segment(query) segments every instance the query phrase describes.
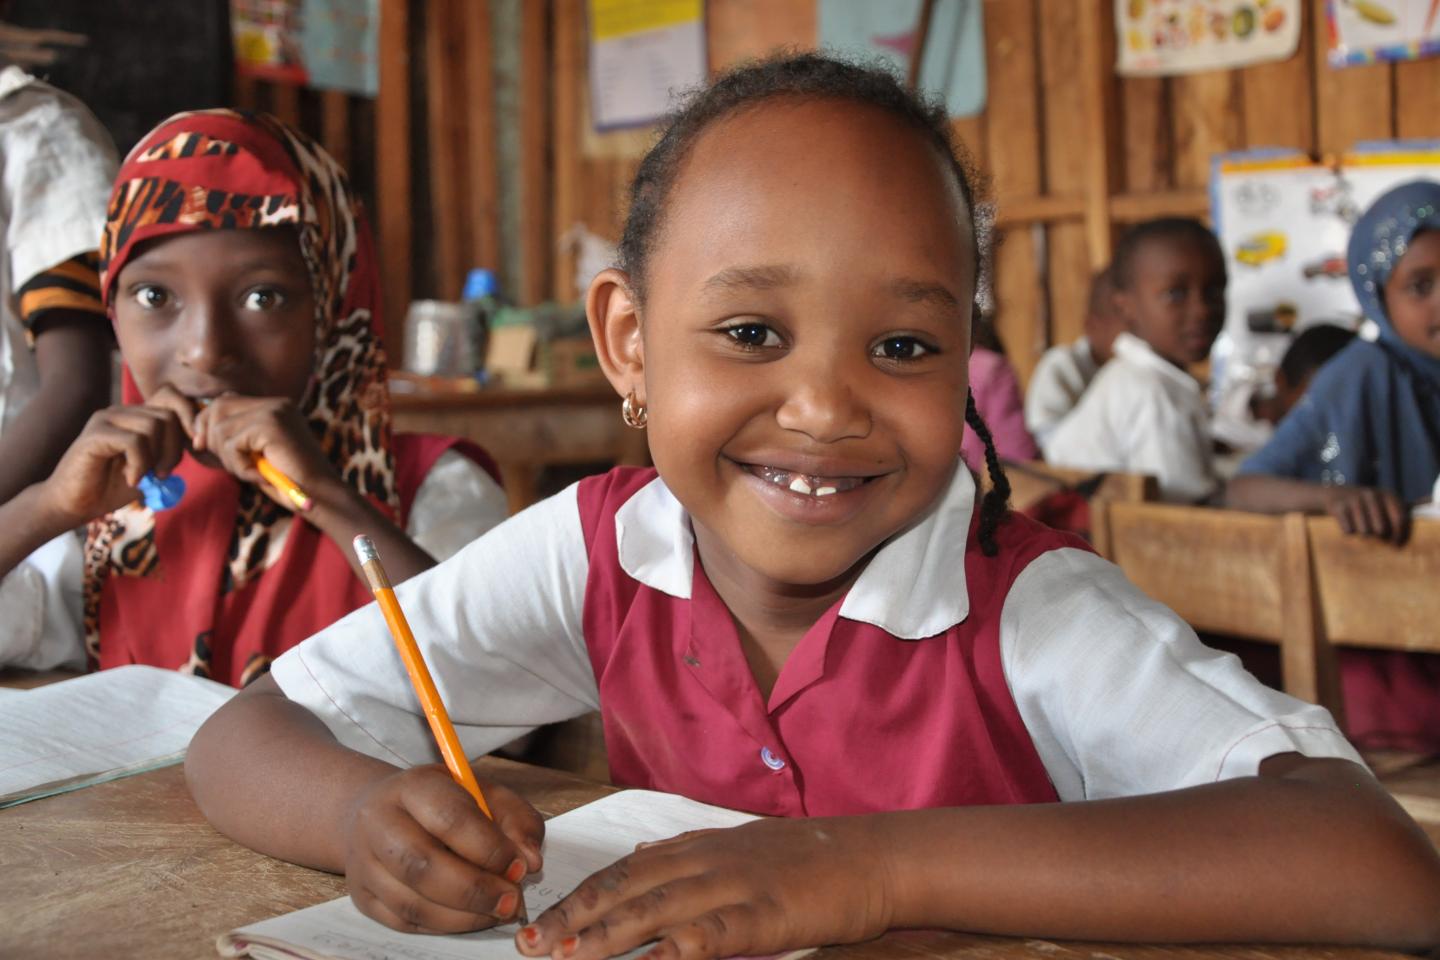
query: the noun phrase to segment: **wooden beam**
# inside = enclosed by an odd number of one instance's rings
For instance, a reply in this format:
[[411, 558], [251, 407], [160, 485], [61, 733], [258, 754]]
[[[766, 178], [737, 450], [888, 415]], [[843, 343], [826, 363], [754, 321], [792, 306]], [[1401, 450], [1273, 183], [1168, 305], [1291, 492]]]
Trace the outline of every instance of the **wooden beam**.
[[521, 168], [520, 175], [521, 209], [520, 219], [521, 279], [520, 300], [526, 304], [535, 304], [545, 299], [550, 288], [550, 270], [552, 258], [552, 239], [550, 235], [548, 133], [550, 129], [550, 63], [548, 54], [550, 2], [535, 1], [521, 4], [520, 125]]
[[1131, 223], [1162, 216], [1180, 216], [1209, 217], [1210, 205], [1208, 189], [1198, 189], [1122, 194], [1111, 198], [1110, 206], [1113, 219], [1123, 223]]
[[379, 89], [376, 107], [376, 196], [379, 237], [379, 258], [383, 283], [385, 344], [392, 366], [399, 367], [403, 362], [403, 319], [413, 292], [412, 253], [412, 197], [411, 193], [409, 7], [410, 0], [381, 0], [379, 43]]
[[[552, 124], [553, 173], [552, 238], [557, 242], [576, 223], [593, 230], [601, 228], [600, 224], [586, 223], [581, 182], [581, 171], [585, 162], [581, 148], [590, 124], [583, 100], [587, 86], [586, 14], [583, 4], [562, 2], [555, 7], [552, 74], [555, 79]], [[575, 285], [576, 258], [571, 244], [565, 243], [553, 251], [552, 293], [558, 300], [570, 300], [585, 294]]]
[[466, 0], [462, 3], [463, 13], [465, 92], [464, 110], [467, 118], [469, 191], [468, 196], [469, 219], [471, 231], [468, 264], [498, 270], [501, 253], [497, 139], [495, 123], [494, 65], [490, 3], [477, 0]]

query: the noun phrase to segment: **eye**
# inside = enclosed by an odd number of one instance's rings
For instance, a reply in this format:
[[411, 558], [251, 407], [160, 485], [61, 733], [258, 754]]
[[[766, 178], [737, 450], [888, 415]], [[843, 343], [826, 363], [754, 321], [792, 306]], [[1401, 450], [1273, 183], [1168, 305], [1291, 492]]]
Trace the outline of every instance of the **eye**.
[[872, 356], [887, 360], [903, 362], [917, 360], [927, 355], [938, 353], [937, 349], [912, 336], [897, 335], [883, 339], [872, 348]]
[[1174, 304], [1182, 303], [1186, 300], [1187, 292], [1183, 286], [1175, 286], [1165, 290], [1163, 296], [1166, 302]]
[[163, 287], [153, 284], [141, 284], [132, 290], [132, 296], [136, 303], [146, 310], [156, 310], [161, 309], [170, 304], [172, 297], [171, 293]]
[[783, 345], [780, 337], [777, 332], [765, 324], [751, 321], [737, 324], [723, 328], [723, 332], [743, 347], [750, 349], [771, 348], [778, 347]]
[[270, 287], [257, 287], [245, 293], [242, 299], [243, 309], [261, 312], [273, 311], [285, 303], [285, 299], [278, 289]]
[[1408, 286], [1408, 290], [1414, 295], [1418, 297], [1424, 298], [1429, 296], [1435, 288], [1435, 277], [1431, 274], [1423, 274], [1412, 281]]

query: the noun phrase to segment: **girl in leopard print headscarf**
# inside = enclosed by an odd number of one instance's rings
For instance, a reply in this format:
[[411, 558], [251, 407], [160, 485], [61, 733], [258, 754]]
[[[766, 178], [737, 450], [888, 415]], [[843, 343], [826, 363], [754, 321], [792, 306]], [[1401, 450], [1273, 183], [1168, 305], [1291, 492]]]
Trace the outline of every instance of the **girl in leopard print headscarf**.
[[[370, 599], [351, 568], [349, 542], [359, 532], [376, 537], [397, 581], [435, 562], [405, 529], [426, 476], [447, 462], [448, 484], [469, 491], [469, 502], [446, 491], [453, 515], [442, 524], [485, 528], [504, 514], [485, 454], [452, 438], [391, 436], [385, 365], [374, 313], [378, 300], [370, 238], [345, 174], [320, 147], [272, 117], [208, 111], [177, 115], [159, 126], [132, 151], [116, 180], [101, 246], [102, 288], [125, 359], [124, 404], [98, 414], [43, 488], [45, 514], [88, 523], [83, 588], [87, 649], [94, 666], [139, 662], [183, 669], [239, 685], [259, 676], [278, 653]], [[187, 487], [179, 506], [158, 513], [135, 501], [135, 485], [145, 472], [182, 477]], [[255, 472], [261, 455], [295, 479], [314, 501], [303, 515]]]

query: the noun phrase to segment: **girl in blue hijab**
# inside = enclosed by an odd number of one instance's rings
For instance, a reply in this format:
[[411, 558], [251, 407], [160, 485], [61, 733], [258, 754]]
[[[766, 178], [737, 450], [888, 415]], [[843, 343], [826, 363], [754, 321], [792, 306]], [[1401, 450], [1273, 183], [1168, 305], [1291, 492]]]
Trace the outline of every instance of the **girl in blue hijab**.
[[1440, 182], [1416, 181], [1400, 185], [1381, 196], [1355, 224], [1348, 250], [1349, 277], [1365, 314], [1381, 331], [1374, 342], [1357, 338], [1319, 370], [1304, 397], [1279, 425], [1271, 442], [1244, 462], [1226, 494], [1231, 507], [1266, 512], [1328, 512], [1336, 517], [1346, 532], [1403, 541], [1409, 505], [1429, 497], [1440, 470]]
[[[1365, 314], [1381, 331], [1373, 343], [1356, 338], [1317, 373], [1304, 397], [1280, 424], [1272, 440], [1244, 463], [1226, 493], [1229, 506], [1268, 512], [1299, 511], [1332, 513], [1346, 532], [1402, 541], [1407, 533], [1409, 506], [1429, 496], [1440, 472], [1440, 182], [1417, 181], [1401, 185], [1381, 196], [1355, 224], [1348, 250], [1348, 274]], [[1440, 656], [1381, 651], [1341, 650], [1340, 669], [1348, 735], [1361, 746], [1440, 752]]]

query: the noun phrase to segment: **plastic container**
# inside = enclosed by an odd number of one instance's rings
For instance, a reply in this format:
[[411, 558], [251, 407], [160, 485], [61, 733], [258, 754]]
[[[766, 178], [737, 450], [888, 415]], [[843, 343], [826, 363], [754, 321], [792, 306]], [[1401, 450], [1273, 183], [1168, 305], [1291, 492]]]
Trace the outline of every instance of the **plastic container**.
[[468, 271], [461, 298], [471, 310], [472, 340], [474, 346], [475, 367], [472, 372], [483, 379], [489, 332], [504, 302], [501, 296], [498, 280], [492, 271], [484, 268], [475, 268]]

